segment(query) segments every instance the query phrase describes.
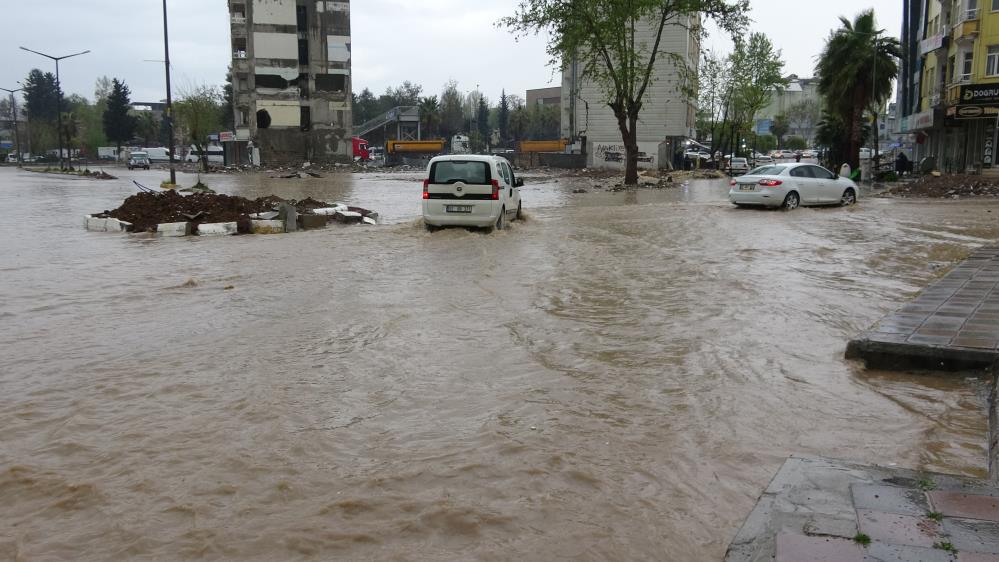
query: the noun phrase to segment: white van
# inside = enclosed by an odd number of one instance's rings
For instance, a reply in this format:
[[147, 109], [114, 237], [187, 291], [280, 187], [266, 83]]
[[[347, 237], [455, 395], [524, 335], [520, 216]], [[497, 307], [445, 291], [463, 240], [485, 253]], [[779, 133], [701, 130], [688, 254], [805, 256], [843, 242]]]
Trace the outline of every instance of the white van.
[[[205, 148], [207, 155], [207, 160], [209, 164], [224, 164], [224, 148], [218, 145], [210, 145]], [[200, 162], [201, 153], [196, 146], [191, 145], [185, 161], [189, 163], [196, 163]]]
[[481, 155], [451, 155], [434, 157], [430, 162], [424, 182], [422, 208], [424, 221], [428, 228], [444, 226], [468, 226], [502, 230], [507, 220], [522, 218], [522, 206], [520, 188], [524, 185], [522, 179], [516, 177], [509, 162], [504, 157]]
[[170, 162], [169, 154], [169, 150], [166, 148], [143, 148], [142, 151], [146, 152], [150, 161], [155, 163], [158, 162]]

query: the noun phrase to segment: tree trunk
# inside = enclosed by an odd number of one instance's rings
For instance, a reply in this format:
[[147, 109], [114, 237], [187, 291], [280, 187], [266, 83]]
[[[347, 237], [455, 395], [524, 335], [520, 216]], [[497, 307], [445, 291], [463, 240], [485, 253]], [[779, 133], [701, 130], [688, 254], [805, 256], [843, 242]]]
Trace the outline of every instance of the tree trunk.
[[637, 171], [638, 157], [637, 132], [636, 130], [637, 120], [637, 111], [631, 116], [623, 110], [612, 106], [617, 119], [622, 138], [623, 143], [625, 147], [625, 174], [624, 185], [637, 185], [638, 181], [638, 175]]

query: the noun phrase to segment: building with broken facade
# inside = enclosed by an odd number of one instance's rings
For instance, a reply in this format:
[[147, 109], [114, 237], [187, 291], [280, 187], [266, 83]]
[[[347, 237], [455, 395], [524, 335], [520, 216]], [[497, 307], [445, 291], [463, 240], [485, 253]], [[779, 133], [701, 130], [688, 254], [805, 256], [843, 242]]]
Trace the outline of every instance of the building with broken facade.
[[235, 138], [230, 141], [230, 154], [236, 163], [247, 163], [253, 153], [258, 155], [257, 163], [269, 165], [291, 164], [306, 161], [321, 163], [351, 161], [352, 153], [350, 1], [346, 0], [228, 0], [231, 20], [233, 104], [234, 110]]
[[[700, 21], [699, 15], [682, 16], [663, 29], [660, 51], [639, 117], [637, 136], [639, 148], [639, 168], [662, 168], [679, 163], [687, 141], [696, 137], [696, 99], [687, 92], [698, 67], [700, 48], [698, 32]], [[625, 150], [617, 120], [607, 103], [606, 94], [596, 83], [583, 77], [584, 61], [568, 60], [563, 73], [561, 110], [562, 135], [573, 143], [574, 151], [586, 151], [586, 167], [624, 169]], [[650, 46], [655, 43], [655, 28], [648, 22], [637, 29], [636, 42]]]

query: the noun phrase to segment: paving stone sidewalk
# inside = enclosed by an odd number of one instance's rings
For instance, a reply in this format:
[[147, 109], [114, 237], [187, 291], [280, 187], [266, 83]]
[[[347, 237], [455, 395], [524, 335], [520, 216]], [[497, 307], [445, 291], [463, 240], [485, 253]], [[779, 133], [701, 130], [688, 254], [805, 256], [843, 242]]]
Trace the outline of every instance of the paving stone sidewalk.
[[849, 343], [847, 357], [879, 364], [903, 362], [910, 366], [919, 366], [929, 368], [962, 368], [987, 366], [999, 359], [999, 248], [985, 248], [977, 251], [942, 279], [933, 284], [913, 301], [880, 321], [877, 325]]
[[777, 474], [730, 546], [725, 562], [888, 562], [999, 562], [999, 488], [983, 480], [900, 469], [860, 465], [822, 458], [791, 457]]

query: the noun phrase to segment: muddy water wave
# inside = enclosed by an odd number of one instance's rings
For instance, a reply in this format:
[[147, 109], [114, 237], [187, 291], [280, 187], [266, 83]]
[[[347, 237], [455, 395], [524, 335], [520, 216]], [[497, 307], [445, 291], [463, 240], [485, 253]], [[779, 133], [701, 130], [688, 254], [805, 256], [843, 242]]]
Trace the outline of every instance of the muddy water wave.
[[379, 209], [387, 225], [272, 237], [158, 240], [83, 233], [80, 215], [112, 206], [130, 191], [126, 182], [87, 182], [0, 171], [0, 203], [11, 220], [0, 223], [3, 250], [0, 349], [0, 558], [27, 560], [239, 559], [244, 560], [716, 560], [785, 456], [811, 454], [975, 475], [985, 472], [980, 380], [868, 372], [842, 359], [846, 340], [909, 297], [944, 267], [999, 234], [989, 205], [868, 200], [851, 209], [757, 212], [732, 209], [724, 202], [724, 183], [696, 183], [666, 192], [571, 195], [571, 182], [534, 181], [528, 220], [491, 235], [456, 229], [427, 234], [418, 223], [412, 183], [385, 174], [298, 182], [239, 176], [211, 179], [230, 194], [324, 197]]

